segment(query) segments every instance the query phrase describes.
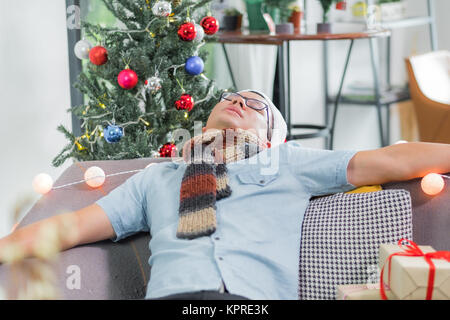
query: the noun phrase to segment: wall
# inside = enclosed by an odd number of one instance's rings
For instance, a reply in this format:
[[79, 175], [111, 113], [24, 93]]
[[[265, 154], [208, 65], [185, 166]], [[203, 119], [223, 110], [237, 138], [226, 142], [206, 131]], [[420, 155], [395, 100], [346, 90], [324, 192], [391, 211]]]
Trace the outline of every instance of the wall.
[[31, 186], [32, 178], [40, 172], [46, 172], [56, 179], [70, 163], [58, 168], [51, 167], [51, 161], [67, 142], [64, 136], [55, 130], [60, 123], [70, 127], [71, 121], [66, 109], [70, 107], [70, 101], [65, 10], [65, 1], [57, 0], [36, 1], [26, 0], [1, 0], [0, 6], [0, 106], [3, 118], [0, 133], [2, 141], [0, 172], [1, 176], [0, 189], [0, 238], [11, 231], [12, 223], [11, 215], [16, 203], [28, 195], [34, 200], [38, 199]]

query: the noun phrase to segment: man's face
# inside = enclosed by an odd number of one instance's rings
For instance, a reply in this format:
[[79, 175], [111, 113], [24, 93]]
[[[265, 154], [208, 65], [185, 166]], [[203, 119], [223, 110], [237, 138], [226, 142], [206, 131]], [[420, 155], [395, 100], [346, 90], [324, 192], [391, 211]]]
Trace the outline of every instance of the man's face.
[[[204, 130], [214, 129], [239, 128], [251, 131], [257, 134], [263, 141], [267, 141], [267, 116], [266, 114], [267, 110], [262, 110], [258, 111], [251, 108], [246, 105], [244, 99], [238, 96], [234, 96], [227, 100], [222, 100], [215, 106], [211, 112]], [[262, 96], [252, 92], [242, 92], [241, 95], [245, 97], [259, 100], [267, 103]], [[270, 119], [270, 112], [269, 114], [269, 121]]]

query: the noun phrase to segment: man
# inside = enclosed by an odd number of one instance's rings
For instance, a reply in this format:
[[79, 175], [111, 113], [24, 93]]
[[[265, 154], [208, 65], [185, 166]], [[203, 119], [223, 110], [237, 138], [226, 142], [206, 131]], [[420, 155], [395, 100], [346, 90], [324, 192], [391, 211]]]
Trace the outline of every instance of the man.
[[[137, 232], [151, 232], [150, 250], [151, 279], [148, 284], [146, 298], [155, 299], [297, 299], [297, 285], [301, 222], [310, 198], [314, 196], [347, 191], [356, 187], [411, 179], [432, 172], [441, 173], [450, 171], [450, 146], [446, 144], [422, 143], [400, 144], [369, 151], [333, 151], [304, 148], [294, 141], [285, 142], [286, 125], [280, 113], [267, 96], [257, 91], [246, 90], [238, 93], [226, 93], [213, 109], [201, 134], [188, 141], [183, 149], [183, 161], [169, 161], [150, 166], [132, 177], [95, 203], [80, 210], [43, 220], [62, 224], [63, 218], [71, 217], [78, 232], [77, 236], [62, 240], [62, 250], [79, 245], [107, 239], [117, 241]], [[38, 222], [17, 230], [0, 241], [0, 249], [11, 243], [21, 243], [30, 253], [38, 229], [44, 222]], [[267, 162], [261, 159], [269, 160], [273, 170], [267, 170]], [[200, 154], [195, 151], [197, 146], [202, 147]], [[226, 139], [231, 131], [233, 139]]]

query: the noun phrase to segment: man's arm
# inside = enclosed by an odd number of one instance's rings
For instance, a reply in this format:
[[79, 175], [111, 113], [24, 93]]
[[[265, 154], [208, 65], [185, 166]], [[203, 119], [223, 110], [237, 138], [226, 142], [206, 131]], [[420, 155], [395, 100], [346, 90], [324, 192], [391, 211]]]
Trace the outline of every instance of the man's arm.
[[358, 187], [360, 186], [381, 184], [392, 181], [398, 181], [409, 180], [415, 178], [422, 177], [431, 172], [438, 173], [443, 173], [450, 172], [450, 144], [446, 144], [419, 142], [412, 142], [393, 145], [378, 149], [358, 152], [355, 155], [350, 161], [347, 170], [347, 178], [350, 183]]
[[[47, 223], [54, 223], [58, 230], [67, 230], [72, 231], [69, 237], [67, 233], [60, 236], [60, 247], [62, 251], [82, 244], [94, 242], [114, 237], [115, 233], [109, 220], [103, 209], [95, 203], [91, 205], [76, 211], [58, 215], [42, 220], [16, 230], [9, 235], [0, 240], [0, 251], [10, 244], [16, 244], [21, 246], [25, 251], [25, 256], [29, 257], [33, 255], [33, 249], [38, 239], [40, 229]], [[1, 258], [0, 254], [0, 263], [2, 263]]]

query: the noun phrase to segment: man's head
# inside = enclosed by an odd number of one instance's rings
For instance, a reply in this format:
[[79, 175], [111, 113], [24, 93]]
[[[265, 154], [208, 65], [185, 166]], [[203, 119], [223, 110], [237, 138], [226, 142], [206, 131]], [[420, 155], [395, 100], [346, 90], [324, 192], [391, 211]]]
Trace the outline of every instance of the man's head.
[[211, 112], [206, 125], [202, 131], [212, 129], [239, 128], [251, 131], [258, 135], [264, 141], [271, 143], [267, 144], [273, 146], [284, 142], [286, 135], [286, 124], [281, 114], [271, 101], [265, 94], [255, 90], [243, 90], [235, 94], [229, 95], [223, 99], [215, 106]]

